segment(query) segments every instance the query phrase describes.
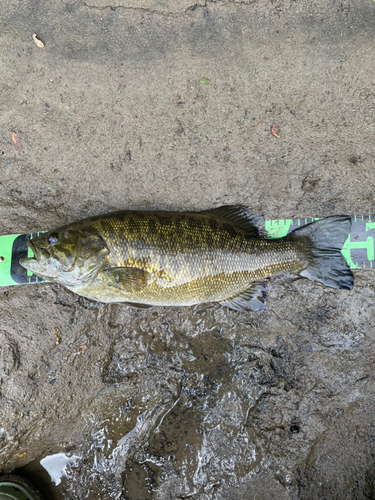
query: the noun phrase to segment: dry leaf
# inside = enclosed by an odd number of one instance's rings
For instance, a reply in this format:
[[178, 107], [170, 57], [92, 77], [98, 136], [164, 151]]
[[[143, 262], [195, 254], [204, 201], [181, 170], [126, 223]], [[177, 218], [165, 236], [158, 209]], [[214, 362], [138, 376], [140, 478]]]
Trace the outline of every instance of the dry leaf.
[[38, 40], [36, 33], [33, 34], [33, 39], [37, 46], [41, 48], [42, 48], [46, 45], [39, 39]]
[[12, 141], [17, 152], [21, 152], [22, 150], [21, 142], [19, 138], [15, 132], [13, 132], [12, 135]]
[[280, 138], [280, 127], [279, 125], [275, 123], [272, 127], [271, 132], [276, 138]]

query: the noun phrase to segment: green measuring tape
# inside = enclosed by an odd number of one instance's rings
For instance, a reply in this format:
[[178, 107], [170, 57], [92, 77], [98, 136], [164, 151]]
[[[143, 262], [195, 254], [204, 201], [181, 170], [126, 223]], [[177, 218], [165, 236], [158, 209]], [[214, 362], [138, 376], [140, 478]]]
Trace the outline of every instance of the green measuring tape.
[[[42, 233], [30, 233], [26, 234], [0, 236], [0, 286], [7, 286], [34, 283], [45, 281], [43, 279], [34, 275], [20, 266], [19, 261], [21, 258], [34, 256], [32, 252], [27, 246], [27, 241], [33, 237], [37, 236]], [[356, 269], [373, 268], [375, 255], [374, 239], [375, 237], [375, 215], [370, 216], [356, 216], [352, 217], [352, 223], [351, 232], [346, 241], [341, 251], [350, 266], [351, 269]], [[283, 237], [300, 227], [308, 224], [320, 219], [314, 218], [298, 219], [269, 220], [265, 222], [265, 228], [269, 238], [275, 239]]]

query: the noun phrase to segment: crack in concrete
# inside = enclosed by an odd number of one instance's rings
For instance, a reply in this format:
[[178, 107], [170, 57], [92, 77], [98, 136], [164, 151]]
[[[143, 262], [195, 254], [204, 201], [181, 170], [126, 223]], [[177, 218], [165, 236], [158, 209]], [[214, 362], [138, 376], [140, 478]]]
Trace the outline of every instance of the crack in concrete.
[[95, 5], [91, 5], [85, 2], [82, 4], [86, 7], [97, 10], [103, 10], [110, 9], [114, 11], [117, 9], [120, 9], [132, 11], [140, 11], [146, 13], [155, 14], [166, 17], [170, 17], [175, 18], [180, 17], [186, 14], [187, 12], [196, 10], [198, 8], [206, 8], [207, 1], [203, 4], [198, 4], [196, 3], [187, 7], [184, 11], [180, 12], [170, 12], [155, 10], [151, 8], [141, 7], [131, 7], [123, 5], [107, 5], [102, 7]]
[[118, 9], [121, 9], [133, 11], [140, 11], [145, 13], [156, 14], [162, 16], [175, 18], [180, 17], [199, 8], [203, 9], [207, 8], [208, 4], [234, 4], [245, 5], [249, 6], [256, 2], [253, 0], [229, 0], [225, 1], [215, 0], [205, 0], [205, 3], [195, 3], [187, 7], [184, 11], [178, 12], [174, 12], [162, 11], [150, 8], [144, 7], [135, 7], [123, 5], [108, 5], [102, 6], [94, 5], [84, 2], [83, 5], [91, 9], [100, 10], [105, 10], [110, 9], [114, 11]]

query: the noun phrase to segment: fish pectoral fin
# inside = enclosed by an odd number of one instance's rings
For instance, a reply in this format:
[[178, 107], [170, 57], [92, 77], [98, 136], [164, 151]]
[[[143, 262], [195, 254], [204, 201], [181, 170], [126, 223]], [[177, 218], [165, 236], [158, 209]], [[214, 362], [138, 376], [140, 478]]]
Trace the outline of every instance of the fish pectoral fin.
[[204, 211], [199, 213], [213, 216], [228, 222], [246, 231], [251, 236], [260, 236], [265, 233], [265, 224], [263, 215], [250, 213], [252, 212], [243, 206], [223, 206], [217, 208]]
[[150, 275], [148, 272], [141, 269], [128, 267], [122, 268], [115, 268], [109, 269], [103, 272], [103, 276], [109, 286], [112, 286], [117, 288], [128, 292], [137, 291], [145, 287], [149, 283], [150, 279]]
[[220, 301], [220, 304], [228, 307], [235, 310], [240, 311], [257, 311], [262, 310], [266, 307], [268, 292], [268, 287], [267, 283], [254, 282], [247, 290], [243, 292], [236, 296], [230, 298], [224, 301]]

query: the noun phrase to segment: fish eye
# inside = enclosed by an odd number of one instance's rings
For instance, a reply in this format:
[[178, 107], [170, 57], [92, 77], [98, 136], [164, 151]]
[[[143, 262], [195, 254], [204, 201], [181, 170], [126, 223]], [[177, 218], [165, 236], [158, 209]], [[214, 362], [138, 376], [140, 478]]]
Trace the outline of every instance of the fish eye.
[[47, 240], [50, 245], [55, 245], [58, 241], [58, 234], [56, 233], [51, 233], [48, 238]]

